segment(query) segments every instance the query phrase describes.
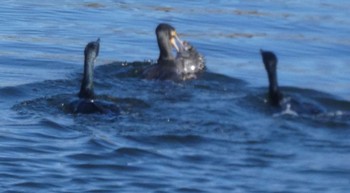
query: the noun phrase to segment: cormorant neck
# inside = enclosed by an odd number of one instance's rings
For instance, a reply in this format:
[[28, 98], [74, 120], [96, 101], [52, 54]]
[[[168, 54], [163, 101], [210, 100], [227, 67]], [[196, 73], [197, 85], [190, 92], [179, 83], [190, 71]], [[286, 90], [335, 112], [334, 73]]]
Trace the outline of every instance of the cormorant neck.
[[93, 80], [93, 76], [94, 60], [95, 60], [94, 58], [89, 56], [85, 56], [84, 65], [84, 72], [81, 87], [79, 94], [79, 98], [89, 99], [93, 99], [94, 97]]
[[167, 38], [160, 34], [158, 38], [157, 36], [158, 44], [160, 52], [158, 60], [158, 62], [166, 60], [174, 60], [174, 57], [172, 53], [172, 48], [170, 42]]
[[275, 106], [279, 106], [281, 101], [283, 97], [282, 94], [279, 89], [277, 77], [276, 69], [271, 70], [273, 71], [268, 71], [269, 87], [269, 95], [270, 103]]

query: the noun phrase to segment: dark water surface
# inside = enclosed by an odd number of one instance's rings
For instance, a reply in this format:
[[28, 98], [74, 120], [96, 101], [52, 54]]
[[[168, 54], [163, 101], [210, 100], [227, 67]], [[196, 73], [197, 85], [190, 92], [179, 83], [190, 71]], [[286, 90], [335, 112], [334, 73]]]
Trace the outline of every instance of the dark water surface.
[[[174, 2], [152, 1], [23, 1], [4, 0], [0, 6], [0, 116], [0, 192], [177, 192], [186, 193], [209, 192], [276, 192], [314, 193], [326, 192], [347, 193], [350, 189], [350, 108], [349, 47], [350, 21], [349, 16], [350, 2], [340, 1], [281, 1], [277, 0], [259, 1], [178, 1]], [[150, 81], [142, 80], [132, 74], [139, 68], [148, 65], [147, 61], [155, 60], [159, 54], [153, 29], [161, 22], [168, 22], [175, 26], [181, 38], [189, 41], [206, 56], [208, 71], [197, 80], [181, 83]], [[83, 50], [86, 43], [101, 37], [101, 50], [95, 70], [95, 90], [99, 100], [114, 104], [120, 109], [120, 113], [74, 115], [66, 112], [66, 105], [76, 98], [82, 74]], [[271, 108], [265, 103], [267, 79], [259, 54], [259, 48], [275, 51], [279, 58], [279, 79], [285, 94], [298, 101], [314, 104], [323, 110], [319, 114], [300, 113], [296, 116]]]

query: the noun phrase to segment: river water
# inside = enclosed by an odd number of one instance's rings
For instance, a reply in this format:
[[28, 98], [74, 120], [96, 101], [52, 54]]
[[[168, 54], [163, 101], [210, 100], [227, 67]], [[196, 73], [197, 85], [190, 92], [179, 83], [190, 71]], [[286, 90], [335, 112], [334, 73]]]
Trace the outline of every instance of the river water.
[[[347, 193], [350, 189], [350, 80], [349, 75], [350, 21], [349, 16], [350, 2], [340, 1], [289, 1], [272, 0], [226, 1], [115, 1], [111, 0], [99, 1], [37, 1], [4, 0], [0, 6], [0, 118], [0, 191], [5, 192], [178, 192], [184, 193], [205, 192], [280, 192], [311, 193], [328, 192]], [[129, 73], [135, 69], [157, 59], [158, 51], [154, 30], [161, 21], [175, 26], [180, 37], [194, 45], [206, 58], [208, 70], [197, 80], [180, 83], [141, 80]], [[111, 102], [120, 108], [120, 114], [108, 114], [74, 115], [64, 111], [64, 105], [78, 96], [83, 66], [83, 50], [86, 43], [101, 37], [101, 48], [95, 70], [95, 90], [99, 99]], [[310, 114], [286, 115], [265, 103], [267, 88], [267, 78], [258, 49], [275, 51], [279, 59], [278, 74], [280, 84], [285, 95], [300, 101], [315, 104], [325, 110], [320, 114]]]

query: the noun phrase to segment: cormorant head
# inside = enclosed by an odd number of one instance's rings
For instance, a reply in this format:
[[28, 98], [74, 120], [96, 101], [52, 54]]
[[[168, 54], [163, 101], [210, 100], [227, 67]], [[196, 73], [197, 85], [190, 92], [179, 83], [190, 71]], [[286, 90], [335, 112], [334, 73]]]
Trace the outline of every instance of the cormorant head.
[[171, 50], [173, 46], [179, 53], [179, 48], [177, 44], [176, 45], [176, 41], [180, 42], [180, 45], [182, 45], [182, 43], [180, 39], [178, 37], [175, 28], [170, 25], [165, 23], [162, 23], [158, 25], [155, 32], [156, 32], [157, 40], [160, 51], [160, 59], [168, 59], [172, 58]]
[[90, 42], [86, 45], [84, 52], [85, 58], [88, 60], [92, 60], [90, 59], [94, 60], [96, 59], [99, 53], [100, 43], [100, 39], [99, 37], [96, 41]]
[[277, 64], [278, 60], [276, 56], [273, 52], [269, 51], [260, 50], [260, 52], [262, 56], [262, 58], [266, 71], [269, 73], [275, 72], [277, 68]]

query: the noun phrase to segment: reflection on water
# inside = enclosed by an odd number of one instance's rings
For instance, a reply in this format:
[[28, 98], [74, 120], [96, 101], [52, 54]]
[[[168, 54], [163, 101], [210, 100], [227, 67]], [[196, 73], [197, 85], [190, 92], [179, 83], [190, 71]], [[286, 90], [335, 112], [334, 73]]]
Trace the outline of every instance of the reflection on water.
[[[3, 26], [0, 30], [0, 108], [0, 160], [2, 181], [0, 189], [5, 192], [126, 192], [348, 192], [350, 175], [349, 166], [350, 91], [348, 74], [349, 26], [348, 11], [350, 3], [339, 1], [311, 1], [307, 2], [270, 0], [262, 2], [258, 1], [231, 2], [213, 1], [170, 2], [148, 1], [136, 2], [131, 0], [98, 2], [50, 1], [38, 1], [22, 2], [7, 0], [0, 6], [0, 21]], [[181, 38], [187, 40], [205, 55], [209, 72], [202, 75], [200, 79], [183, 83], [162, 82], [141, 80], [137, 75], [140, 70], [158, 57], [158, 51], [154, 30], [159, 22], [168, 22], [175, 26]], [[110, 103], [118, 107], [119, 113], [82, 115], [65, 112], [65, 105], [76, 98], [79, 90], [83, 66], [83, 49], [86, 43], [97, 38], [101, 37], [101, 50], [95, 70], [95, 87], [98, 100]], [[266, 104], [267, 79], [259, 53], [260, 48], [275, 51], [279, 57], [279, 80], [285, 95], [295, 100], [319, 105], [325, 111], [319, 114], [280, 115], [281, 111]]]

